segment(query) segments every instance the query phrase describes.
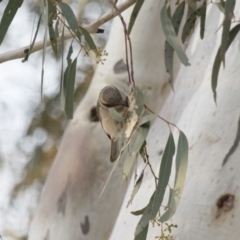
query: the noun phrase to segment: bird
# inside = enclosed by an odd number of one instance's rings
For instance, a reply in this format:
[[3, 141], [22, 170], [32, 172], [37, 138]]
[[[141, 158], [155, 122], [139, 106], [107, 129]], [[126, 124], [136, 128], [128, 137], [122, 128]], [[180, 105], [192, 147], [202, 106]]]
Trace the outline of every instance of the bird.
[[[97, 113], [103, 129], [106, 134], [110, 139], [111, 141], [110, 162], [114, 162], [119, 157], [120, 153], [120, 142], [125, 124], [124, 120], [124, 115], [125, 115], [127, 111], [129, 106], [127, 97], [125, 93], [114, 86], [110, 85], [103, 88], [100, 93], [97, 103]], [[113, 118], [113, 114], [111, 114], [111, 108], [112, 108], [123, 117], [122, 119]]]

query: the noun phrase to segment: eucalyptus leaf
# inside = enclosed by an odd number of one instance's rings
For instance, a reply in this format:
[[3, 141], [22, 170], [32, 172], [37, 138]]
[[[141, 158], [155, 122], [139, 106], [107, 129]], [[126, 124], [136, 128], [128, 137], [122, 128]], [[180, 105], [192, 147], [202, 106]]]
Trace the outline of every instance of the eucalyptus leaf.
[[134, 144], [130, 144], [129, 151], [129, 153], [124, 162], [123, 171], [123, 180], [126, 179], [131, 171], [135, 158], [136, 160], [137, 155], [146, 139], [147, 135], [149, 130], [150, 124], [146, 125], [148, 126], [144, 125], [146, 127], [139, 127], [136, 132], [136, 140], [132, 143]]
[[153, 202], [155, 194], [155, 192], [154, 192], [147, 206], [146, 206], [141, 218], [140, 219], [136, 228], [134, 236], [137, 237], [140, 233], [145, 231], [145, 230], [148, 225], [151, 218], [151, 214]]
[[181, 44], [181, 43], [177, 37], [176, 33], [172, 24], [172, 22], [168, 15], [166, 5], [164, 5], [161, 11], [161, 15], [160, 13], [161, 18], [161, 22], [164, 34], [165, 34], [166, 39], [176, 52], [180, 61], [186, 66], [188, 66], [190, 65], [188, 61], [188, 59], [185, 53]]
[[174, 154], [175, 154], [175, 146], [173, 136], [171, 131], [165, 148], [164, 151], [160, 167], [158, 180], [158, 184], [156, 190], [152, 207], [151, 215], [151, 219], [155, 218], [159, 210], [162, 203], [166, 188], [168, 184], [171, 172], [172, 163]]
[[48, 25], [49, 35], [51, 43], [52, 48], [54, 53], [56, 57], [58, 56], [57, 45], [57, 35], [56, 37], [55, 32], [53, 28], [53, 20], [55, 20], [57, 15], [56, 11], [56, 7], [53, 3], [52, 0], [48, 0], [49, 11], [48, 16]]
[[[218, 81], [218, 76], [222, 59], [221, 58], [221, 46], [220, 46], [216, 55], [213, 66], [212, 71], [211, 82], [213, 94], [214, 100], [216, 104], [217, 102], [217, 94], [216, 90]], [[234, 40], [240, 29], [240, 24], [239, 24], [235, 26], [235, 27], [231, 29], [226, 47], [226, 53], [227, 51], [233, 40]]]
[[130, 21], [128, 27], [128, 34], [130, 35], [132, 29], [136, 19], [138, 15], [145, 0], [136, 0], [136, 4], [134, 6], [133, 10], [131, 14]]
[[206, 0], [204, 0], [204, 2], [201, 8], [200, 13], [200, 36], [202, 40], [204, 37], [205, 25], [206, 15], [207, 5]]
[[221, 59], [223, 63], [224, 68], [225, 66], [225, 54], [227, 50], [227, 44], [229, 37], [230, 30], [232, 17], [234, 16], [234, 13], [233, 13], [236, 1], [237, 0], [226, 0], [225, 5], [225, 16], [223, 24], [223, 28], [221, 41], [221, 45], [220, 49]]
[[175, 213], [180, 201], [183, 191], [184, 184], [187, 170], [188, 160], [188, 148], [189, 148], [187, 139], [185, 135], [182, 131], [180, 131], [179, 136], [177, 149], [176, 164], [176, 169], [175, 180], [174, 189], [170, 189], [170, 193], [168, 205], [168, 210], [163, 214], [159, 220], [160, 222], [164, 222], [169, 220]]
[[[169, 74], [170, 75], [168, 80], [173, 90], [173, 64], [174, 50], [172, 46], [167, 42], [169, 41], [165, 41], [165, 46], [164, 57], [166, 70]], [[178, 35], [179, 28], [184, 14], [185, 4], [184, 0], [183, 2], [178, 5], [175, 11], [171, 20], [172, 22], [173, 27], [175, 31], [176, 35]]]
[[43, 86], [44, 72], [44, 68], [46, 52], [47, 45], [48, 31], [47, 32], [48, 28], [48, 13], [49, 11], [48, 6], [48, 2], [45, 2], [45, 5], [43, 2], [42, 7], [42, 11], [44, 19], [44, 26], [45, 30], [44, 33], [43, 46], [42, 63], [41, 80], [41, 98], [43, 94]]
[[5, 36], [12, 21], [16, 14], [16, 13], [21, 6], [23, 2], [23, 0], [9, 0], [7, 5], [3, 13], [2, 18], [0, 24], [0, 45], [1, 45]]
[[144, 114], [141, 118], [139, 122], [139, 126], [144, 125], [144, 124], [153, 120], [156, 119], [157, 115], [158, 114], [146, 113], [148, 114]]
[[77, 37], [80, 42], [81, 42], [81, 34], [80, 32], [78, 23], [76, 18], [71, 8], [68, 4], [62, 2], [58, 2], [58, 6], [59, 6], [64, 16], [67, 21], [70, 28]]
[[[61, 42], [60, 46], [61, 50], [61, 68], [60, 85], [60, 96], [61, 108], [63, 112], [65, 109], [65, 101], [64, 84], [64, 69], [63, 71], [64, 63], [64, 58], [63, 60], [64, 53], [63, 55], [64, 51], [64, 31], [65, 27], [63, 26], [61, 37]], [[70, 51], [70, 48], [69, 49]]]
[[70, 69], [69, 78], [67, 81], [66, 93], [65, 98], [65, 112], [68, 119], [72, 119], [73, 117], [73, 105], [74, 89], [76, 73], [77, 58], [76, 57], [71, 65]]
[[127, 204], [127, 207], [131, 204], [135, 196], [140, 188], [140, 186], [141, 186], [144, 175], [144, 169], [137, 180], [131, 195], [130, 199]]
[[143, 231], [136, 236], [135, 236], [134, 240], [146, 240], [147, 238], [147, 236], [149, 224], [147, 224], [147, 225], [143, 230]]
[[134, 216], [142, 215], [144, 212], [146, 208], [147, 207], [145, 207], [141, 209], [136, 211], [132, 211], [131, 214], [136, 215]]
[[79, 27], [79, 28], [82, 34], [83, 34], [86, 41], [91, 50], [95, 51], [96, 53], [97, 49], [97, 48], [91, 36], [88, 31], [84, 28], [80, 26]]
[[197, 1], [195, 0], [187, 0], [188, 5], [195, 11], [197, 8]]
[[187, 19], [183, 27], [182, 34], [182, 43], [185, 43], [186, 40], [190, 35], [192, 33], [195, 26], [195, 23], [197, 19], [197, 12], [195, 11], [191, 13]]

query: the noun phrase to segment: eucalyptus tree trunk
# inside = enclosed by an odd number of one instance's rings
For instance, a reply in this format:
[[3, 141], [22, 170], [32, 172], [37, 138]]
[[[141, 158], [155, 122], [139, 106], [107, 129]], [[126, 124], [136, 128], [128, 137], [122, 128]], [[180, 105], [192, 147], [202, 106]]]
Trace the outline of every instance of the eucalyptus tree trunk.
[[[101, 127], [99, 122], [94, 121], [96, 114], [94, 110], [100, 90], [106, 85], [112, 84], [128, 91], [128, 77], [125, 64], [125, 47], [122, 23], [116, 18], [113, 23], [111, 33], [106, 48], [109, 55], [105, 63], [97, 67], [92, 83], [86, 95], [74, 114], [74, 119], [70, 121], [63, 137], [59, 151], [50, 171], [40, 199], [39, 205], [30, 228], [29, 240], [41, 240], [45, 239], [52, 240], [77, 240], [82, 239], [91, 240], [95, 239], [104, 240], [109, 238], [120, 209], [127, 187], [127, 183], [122, 183], [122, 162], [119, 163], [105, 191], [99, 200], [99, 195], [113, 166], [109, 161], [110, 151], [110, 142]], [[149, 0], [144, 3], [131, 34], [133, 48], [135, 79], [136, 85], [143, 91], [146, 104], [153, 110], [159, 112], [170, 90], [168, 83], [163, 60], [164, 42], [164, 37], [161, 30], [159, 15], [160, 8], [159, 3], [154, 0]], [[129, 23], [130, 9], [123, 14], [125, 21]]]
[[[226, 55], [226, 68], [220, 70], [218, 81], [217, 96], [217, 106], [214, 102], [211, 84], [212, 67], [221, 40], [221, 31], [215, 34], [223, 19], [218, 9], [213, 4], [209, 6], [204, 39], [200, 41], [198, 25], [195, 29], [187, 48], [187, 54], [192, 65], [187, 68], [181, 65], [175, 84], [175, 93], [170, 93], [160, 112], [161, 116], [174, 123], [186, 134], [189, 144], [189, 162], [182, 199], [176, 213], [168, 224], [177, 224], [178, 228], [172, 228], [171, 239], [184, 240], [203, 240], [207, 239], [216, 240], [239, 239], [240, 233], [239, 223], [240, 219], [240, 211], [239, 206], [240, 190], [239, 186], [240, 178], [240, 149], [238, 145], [240, 138], [240, 95], [239, 91], [240, 87], [239, 48], [239, 35], [234, 40]], [[149, 173], [144, 176], [143, 184], [140, 189], [130, 208], [126, 209], [126, 204], [130, 197], [131, 188], [127, 193], [112, 235], [110, 240], [133, 239], [135, 228], [139, 218], [132, 215], [131, 211], [141, 209], [147, 204], [154, 189], [152, 175]], [[158, 171], [160, 159], [159, 153], [164, 147], [170, 130], [161, 121], [156, 120], [147, 139], [148, 145], [149, 157], [156, 172]], [[149, 230], [148, 240], [161, 235], [161, 228], [156, 225]], [[234, 14], [239, 17], [240, 9], [240, 2], [237, 0]]]

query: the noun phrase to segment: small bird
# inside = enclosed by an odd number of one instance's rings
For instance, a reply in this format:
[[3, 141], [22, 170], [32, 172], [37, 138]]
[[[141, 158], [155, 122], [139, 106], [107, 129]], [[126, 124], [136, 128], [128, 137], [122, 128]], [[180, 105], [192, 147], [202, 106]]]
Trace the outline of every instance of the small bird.
[[115, 111], [121, 114], [122, 117], [126, 113], [129, 106], [128, 103], [128, 99], [126, 95], [121, 91], [117, 88], [113, 86], [106, 86], [101, 90], [97, 104], [97, 113], [103, 129], [111, 141], [111, 145], [110, 162], [113, 162], [119, 157], [120, 153], [120, 145], [119, 147], [120, 142], [119, 142], [122, 136], [122, 131], [124, 127], [124, 120], [117, 120], [113, 118], [113, 116], [110, 111], [111, 108], [114, 108]]

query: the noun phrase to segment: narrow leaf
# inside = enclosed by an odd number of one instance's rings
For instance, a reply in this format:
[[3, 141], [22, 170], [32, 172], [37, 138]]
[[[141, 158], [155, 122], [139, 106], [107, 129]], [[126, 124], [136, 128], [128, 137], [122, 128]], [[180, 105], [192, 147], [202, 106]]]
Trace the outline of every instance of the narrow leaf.
[[[217, 103], [217, 94], [216, 90], [218, 81], [218, 76], [222, 59], [221, 58], [221, 53], [220, 51], [221, 47], [219, 47], [218, 51], [215, 58], [212, 70], [212, 74], [211, 81], [212, 89], [215, 103]], [[227, 51], [233, 40], [234, 40], [240, 29], [240, 24], [238, 24], [230, 31], [228, 41], [226, 47], [226, 53]]]
[[57, 45], [57, 35], [56, 37], [55, 32], [53, 28], [53, 20], [56, 19], [57, 14], [56, 11], [56, 7], [53, 3], [52, 0], [48, 0], [49, 11], [48, 16], [48, 25], [49, 35], [51, 43], [52, 48], [54, 53], [56, 57], [58, 56]]
[[225, 14], [225, 2], [223, 2], [223, 5], [220, 1], [219, 3], [215, 3], [215, 4], [222, 13]]
[[136, 160], [137, 155], [146, 139], [147, 135], [149, 130], [150, 124], [149, 124], [138, 128], [138, 129], [136, 132], [136, 139], [130, 147], [128, 156], [127, 157], [124, 162], [123, 171], [123, 180], [126, 179], [131, 171], [135, 158]]
[[226, 0], [225, 7], [225, 18], [223, 24], [223, 28], [221, 42], [220, 52], [221, 54], [221, 59], [223, 63], [224, 68], [225, 66], [225, 54], [227, 50], [227, 43], [228, 41], [231, 24], [231, 21], [234, 15], [233, 11], [234, 11], [235, 4], [236, 0]]
[[97, 51], [97, 48], [91, 36], [88, 31], [84, 28], [80, 26], [79, 27], [79, 28], [82, 34], [83, 34], [86, 41], [91, 50], [96, 51]]
[[[170, 75], [168, 80], [173, 90], [173, 62], [174, 50], [172, 46], [167, 42], [169, 41], [165, 41], [165, 46], [164, 57], [166, 70], [169, 74]], [[185, 6], [185, 2], [183, 1], [182, 3], [178, 5], [175, 11], [171, 20], [172, 22], [173, 27], [175, 31], [176, 35], [178, 35], [179, 28], [181, 23], [184, 12]]]
[[197, 17], [197, 12], [195, 11], [191, 13], [185, 23], [183, 27], [182, 34], [182, 43], [185, 43], [185, 41], [190, 35], [193, 31]]
[[71, 8], [68, 4], [62, 2], [58, 2], [58, 6], [59, 6], [64, 16], [67, 21], [70, 28], [76, 35], [79, 40], [80, 42], [81, 40], [81, 34], [79, 30], [79, 26], [76, 18]]
[[165, 149], [163, 155], [160, 167], [158, 182], [152, 208], [151, 215], [151, 219], [153, 219], [156, 217], [157, 213], [159, 210], [162, 203], [166, 188], [168, 184], [170, 175], [171, 173], [171, 169], [172, 165], [173, 157], [175, 153], [175, 146], [173, 137], [172, 133], [170, 133]]
[[144, 208], [136, 211], [132, 211], [131, 214], [136, 215], [134, 216], [142, 215], [144, 212], [146, 208], [145, 206]]
[[147, 238], [147, 236], [149, 224], [147, 224], [147, 225], [143, 230], [143, 231], [136, 236], [135, 236], [134, 240], [146, 240]]
[[140, 220], [139, 221], [135, 231], [135, 237], [139, 235], [140, 233], [144, 231], [147, 225], [148, 225], [151, 218], [151, 214], [153, 201], [155, 193], [156, 192], [154, 192], [149, 202], [144, 211]]
[[161, 22], [163, 30], [164, 33], [166, 38], [169, 43], [173, 48], [176, 52], [181, 62], [182, 63], [186, 66], [190, 65], [188, 61], [188, 59], [178, 38], [173, 27], [171, 20], [168, 15], [166, 5], [164, 5], [161, 11]]
[[187, 0], [188, 5], [195, 11], [197, 8], [197, 4], [196, 0]]
[[170, 189], [170, 193], [169, 202], [168, 204], [169, 208], [162, 216], [159, 221], [164, 222], [170, 219], [175, 213], [180, 201], [183, 191], [184, 184], [185, 180], [188, 162], [188, 142], [186, 137], [183, 132], [180, 131], [179, 136], [177, 149], [176, 164], [176, 171], [174, 189]]
[[206, 0], [204, 0], [204, 2], [201, 8], [200, 13], [200, 36], [202, 40], [204, 37], [205, 25], [206, 15], [207, 5]]
[[71, 68], [68, 81], [67, 82], [67, 86], [65, 100], [65, 112], [68, 119], [72, 119], [73, 117], [73, 105], [74, 89], [76, 73], [76, 69], [77, 59], [76, 57], [71, 65]]
[[23, 2], [23, 0], [9, 0], [7, 5], [4, 11], [0, 24], [0, 45], [1, 45], [5, 36], [12, 21], [18, 9], [19, 8], [20, 8]]
[[41, 82], [41, 98], [43, 94], [43, 87], [44, 71], [44, 67], [46, 52], [47, 45], [48, 31], [47, 33], [48, 25], [48, 2], [45, 2], [45, 5], [44, 2], [42, 6], [43, 10], [42, 8], [44, 19], [44, 24], [45, 30], [44, 35], [43, 46], [42, 63]]
[[140, 126], [155, 119], [157, 116], [156, 114], [149, 114], [145, 112], [145, 113], [141, 118], [139, 122], [139, 126]]
[[135, 5], [131, 14], [130, 21], [128, 27], [128, 34], [130, 35], [132, 29], [136, 19], [145, 0], [137, 0]]
[[60, 47], [61, 51], [61, 70], [60, 87], [60, 94], [61, 108], [63, 112], [65, 109], [65, 100], [64, 83], [64, 73], [63, 69], [64, 65], [64, 58], [63, 60], [64, 53], [63, 55], [64, 51], [64, 31], [65, 27], [63, 26], [61, 37], [61, 43]]
[[39, 19], [38, 21], [36, 30], [32, 43], [31, 43], [29, 48], [23, 60], [21, 61], [23, 62], [27, 61], [31, 53], [33, 47], [35, 43], [37, 35], [39, 30], [42, 17], [43, 14], [42, 13], [39, 15]]
[[132, 192], [130, 199], [127, 204], [127, 207], [131, 204], [135, 196], [140, 188], [144, 175], [144, 171], [142, 171], [142, 172], [137, 180]]

